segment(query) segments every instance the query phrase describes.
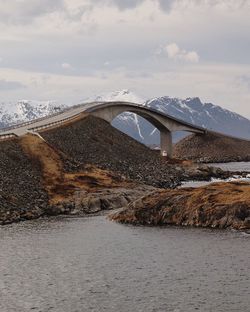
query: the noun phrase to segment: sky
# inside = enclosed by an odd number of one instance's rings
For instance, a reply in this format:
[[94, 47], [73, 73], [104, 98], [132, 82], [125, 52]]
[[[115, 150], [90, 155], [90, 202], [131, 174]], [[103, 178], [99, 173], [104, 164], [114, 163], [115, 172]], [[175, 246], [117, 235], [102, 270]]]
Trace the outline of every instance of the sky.
[[216, 104], [250, 118], [250, 0], [52, 0], [0, 0], [0, 102], [15, 102], [22, 99], [35, 100], [53, 100], [67, 104], [76, 104], [89, 97], [117, 90], [129, 89], [145, 99], [166, 95], [176, 97], [200, 97], [202, 101]]

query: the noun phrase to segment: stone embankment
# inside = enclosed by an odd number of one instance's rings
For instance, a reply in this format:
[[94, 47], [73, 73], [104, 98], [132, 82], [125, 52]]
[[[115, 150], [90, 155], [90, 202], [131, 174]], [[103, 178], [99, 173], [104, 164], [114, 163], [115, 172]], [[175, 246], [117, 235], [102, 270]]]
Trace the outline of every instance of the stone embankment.
[[31, 135], [27, 136], [0, 144], [0, 173], [1, 177], [0, 190], [0, 224], [4, 224], [38, 218], [47, 215], [70, 214], [82, 215], [115, 208], [122, 207], [126, 204], [142, 196], [147, 192], [152, 191], [153, 187], [142, 185], [126, 180], [122, 177], [114, 173], [100, 169], [92, 165], [82, 165], [76, 164], [59, 151], [55, 149], [37, 136]]
[[206, 166], [194, 164], [191, 162], [169, 162], [154, 151], [141, 144], [113, 127], [108, 123], [101, 119], [92, 116], [88, 116], [83, 119], [68, 125], [46, 131], [41, 132], [41, 135], [53, 146], [64, 153], [65, 155], [76, 163], [85, 164], [92, 164], [100, 168], [114, 172], [134, 181], [160, 188], [174, 187], [180, 184], [180, 181], [187, 180], [207, 180], [213, 177], [220, 177], [224, 178], [228, 177], [229, 173], [223, 173], [221, 169], [209, 168]]
[[23, 151], [17, 139], [6, 141], [0, 143], [0, 223], [6, 223], [14, 221], [19, 221], [38, 217], [47, 206], [48, 204], [48, 195], [42, 184], [41, 170], [40, 163], [34, 159], [30, 159]]
[[174, 157], [181, 159], [187, 159], [202, 163], [234, 162], [241, 161], [250, 161], [250, 141], [242, 140], [229, 137], [214, 133], [210, 133], [206, 135], [192, 135], [185, 138], [176, 144], [174, 150]]
[[212, 177], [220, 177], [227, 178], [230, 174], [221, 170], [201, 165], [196, 165], [189, 161], [168, 161], [146, 147], [117, 130], [104, 121], [94, 117], [84, 115], [82, 118], [66, 125], [41, 132], [44, 139], [32, 134], [6, 141], [0, 142], [0, 224], [3, 224], [36, 218], [46, 215], [71, 214], [83, 215], [100, 211], [123, 207], [147, 194], [160, 191], [156, 188], [173, 188], [183, 180], [197, 179], [202, 180]]
[[139, 225], [166, 225], [189, 226], [202, 227], [223, 228], [231, 228], [239, 230], [246, 230], [250, 229], [250, 183], [238, 182], [232, 183], [223, 183], [211, 184], [207, 186], [199, 188], [188, 188], [173, 190], [157, 190], [131, 203], [126, 207], [110, 215], [110, 219], [119, 222]]

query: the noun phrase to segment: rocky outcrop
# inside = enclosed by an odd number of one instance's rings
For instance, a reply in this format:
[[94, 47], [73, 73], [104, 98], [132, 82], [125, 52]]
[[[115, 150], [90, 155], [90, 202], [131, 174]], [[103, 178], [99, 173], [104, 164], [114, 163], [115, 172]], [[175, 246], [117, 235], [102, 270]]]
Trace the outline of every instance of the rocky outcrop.
[[112, 189], [102, 189], [101, 191], [91, 192], [83, 191], [79, 191], [75, 193], [74, 198], [64, 201], [59, 202], [48, 209], [47, 214], [52, 215], [64, 214], [81, 216], [98, 213], [102, 211], [106, 211], [110, 210], [124, 207], [131, 202], [156, 189], [155, 188], [143, 185], [135, 185], [134, 188], [128, 188], [123, 187]]
[[197, 162], [206, 163], [226, 162], [245, 161], [250, 161], [250, 141], [242, 140], [229, 137], [214, 133], [209, 133], [205, 135], [192, 135], [185, 138], [176, 144], [174, 150], [174, 157], [181, 159], [189, 159]]
[[48, 196], [46, 190], [43, 188], [40, 163], [34, 159], [30, 159], [23, 151], [17, 139], [6, 141], [0, 143], [0, 224], [5, 223], [27, 219], [40, 216], [48, 204]]
[[225, 175], [220, 169], [210, 169], [204, 166], [192, 164], [192, 162], [170, 162], [159, 155], [159, 152], [151, 150], [147, 147], [114, 128], [110, 124], [103, 120], [92, 116], [86, 116], [86, 117], [71, 124], [41, 132], [41, 134], [50, 145], [63, 152], [63, 154], [76, 163], [81, 164], [92, 164], [100, 168], [114, 172], [134, 181], [161, 188], [174, 187], [180, 184], [180, 181], [190, 179], [208, 180], [212, 176], [217, 177], [221, 177]]
[[42, 132], [41, 134], [47, 142], [54, 146], [76, 162], [83, 164], [93, 164], [103, 169], [118, 173], [129, 179], [135, 180], [144, 183], [159, 187], [167, 187], [171, 186], [177, 182], [178, 184], [177, 172], [173, 167], [169, 166], [153, 151], [119, 131], [103, 120], [92, 116], [89, 116], [69, 126], [65, 126], [58, 128]]
[[208, 179], [213, 176], [226, 178], [230, 174], [217, 169], [195, 164], [189, 161], [170, 161], [161, 158], [158, 154], [116, 130], [103, 120], [85, 115], [83, 118], [58, 128], [54, 128], [41, 133], [45, 140], [37, 135], [28, 135], [10, 140], [0, 142], [0, 224], [8, 223], [37, 218], [44, 215], [71, 214], [81, 215], [121, 207], [153, 191], [158, 187], [174, 187], [179, 184], [181, 180], [200, 179]]
[[13, 140], [0, 143], [0, 173], [1, 177], [0, 190], [0, 224], [5, 224], [38, 218], [47, 215], [72, 214], [83, 215], [121, 207], [150, 191], [155, 188], [128, 181], [119, 175], [109, 171], [100, 169], [92, 165], [80, 165], [69, 159], [65, 155], [48, 144], [38, 136], [34, 135], [29, 135]]
[[110, 219], [118, 222], [135, 224], [150, 225], [169, 225], [207, 227], [218, 228], [231, 228], [239, 230], [243, 230], [250, 229], [250, 184], [242, 182], [236, 182], [232, 183], [218, 183], [199, 188], [190, 188], [174, 190], [157, 190], [131, 203], [126, 207], [110, 215]]

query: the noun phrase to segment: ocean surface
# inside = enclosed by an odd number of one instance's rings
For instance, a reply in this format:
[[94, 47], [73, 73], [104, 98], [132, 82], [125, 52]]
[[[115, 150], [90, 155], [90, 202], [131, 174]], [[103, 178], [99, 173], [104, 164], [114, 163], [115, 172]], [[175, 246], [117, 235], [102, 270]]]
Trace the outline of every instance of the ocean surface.
[[230, 178], [226, 180], [217, 179], [213, 179], [210, 181], [193, 181], [183, 182], [180, 188], [187, 187], [198, 187], [207, 185], [212, 183], [221, 182], [228, 182], [235, 181], [237, 180], [250, 182], [250, 166], [250, 162], [234, 162], [230, 163], [213, 163], [207, 165], [214, 167], [218, 167], [226, 171], [238, 172], [245, 172], [249, 173], [246, 177], [242, 178], [241, 176], [233, 176]]
[[233, 162], [229, 163], [219, 163], [209, 164], [210, 166], [219, 167], [224, 170], [233, 171], [241, 171], [250, 172], [250, 162]]
[[48, 311], [55, 312], [81, 312], [90, 311], [103, 312], [195, 312], [250, 312], [250, 235], [233, 231], [170, 227], [139, 227], [123, 225], [108, 221], [104, 215], [84, 218], [74, 218], [60, 217], [30, 221], [0, 227], [0, 312]]

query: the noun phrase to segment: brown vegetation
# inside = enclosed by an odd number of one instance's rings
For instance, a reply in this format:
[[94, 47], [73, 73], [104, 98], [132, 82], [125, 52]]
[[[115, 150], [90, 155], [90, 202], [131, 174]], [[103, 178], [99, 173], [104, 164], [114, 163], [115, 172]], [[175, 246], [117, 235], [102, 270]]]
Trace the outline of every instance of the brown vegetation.
[[99, 189], [119, 187], [132, 184], [121, 179], [121, 177], [109, 172], [90, 165], [84, 166], [80, 172], [74, 173], [66, 173], [64, 170], [63, 155], [48, 144], [38, 136], [30, 134], [21, 138], [21, 145], [28, 156], [34, 161], [38, 161], [41, 165], [43, 177], [43, 184], [48, 193], [52, 205], [69, 199], [74, 196], [76, 191], [83, 190], [89, 192], [93, 192]]
[[250, 184], [242, 182], [217, 183], [198, 188], [187, 188], [175, 190], [158, 190], [130, 204], [126, 207], [110, 216], [111, 219], [119, 222], [137, 224], [164, 225], [162, 224], [208, 227], [224, 228], [231, 227], [235, 229], [250, 229]]
[[77, 121], [70, 125], [66, 125], [62, 127], [45, 131], [42, 134], [46, 141], [54, 147], [63, 152], [67, 157], [80, 164], [91, 164], [105, 170], [111, 171], [124, 176], [129, 179], [152, 186], [161, 188], [174, 187], [179, 184], [181, 180], [194, 179], [208, 179], [212, 176], [216, 177], [221, 177], [222, 173], [219, 169], [213, 171], [201, 165], [195, 165], [190, 162], [183, 162], [176, 160], [168, 161], [160, 156], [160, 153], [152, 150], [121, 132], [102, 119], [90, 115], [82, 119]]
[[[185, 224], [185, 218], [181, 219], [184, 213], [188, 215], [187, 224], [205, 224], [193, 221], [196, 205], [201, 211], [206, 207], [218, 207], [224, 211], [222, 201], [232, 211], [239, 208], [239, 203], [243, 200], [245, 205], [248, 201], [242, 186], [240, 190], [230, 190], [234, 195], [235, 202], [229, 203], [214, 191], [213, 195], [202, 192], [177, 190], [161, 191], [153, 187], [172, 188], [179, 184], [181, 180], [200, 179], [208, 179], [212, 177], [228, 177], [229, 173], [223, 172], [219, 169], [212, 168], [187, 161], [172, 160], [168, 162], [158, 154], [119, 131], [103, 120], [87, 115], [83, 115], [65, 124], [41, 132], [46, 141], [38, 135], [31, 134], [18, 138], [0, 143], [0, 224], [4, 224], [38, 217], [43, 215], [70, 214], [76, 214], [80, 215], [120, 207], [124, 207], [129, 203], [134, 202], [139, 211], [143, 211], [149, 218], [140, 217], [133, 222], [157, 223], [162, 205], [160, 199], [164, 202], [168, 195], [172, 216], [176, 215], [181, 218], [176, 220], [176, 224]], [[157, 208], [152, 218], [152, 209], [142, 210], [144, 200], [147, 207]], [[140, 201], [134, 201], [151, 192], [152, 198], [146, 196], [139, 205]], [[208, 217], [210, 210], [206, 210], [204, 219]], [[211, 220], [213, 220], [213, 213], [217, 211], [211, 211]], [[209, 221], [206, 226], [215, 225]], [[170, 222], [169, 216], [164, 222]], [[133, 208], [129, 213], [133, 216]], [[204, 208], [198, 205], [204, 203]], [[191, 199], [185, 201], [185, 197]], [[187, 208], [181, 210], [182, 206]], [[230, 223], [228, 218], [226, 224]]]

